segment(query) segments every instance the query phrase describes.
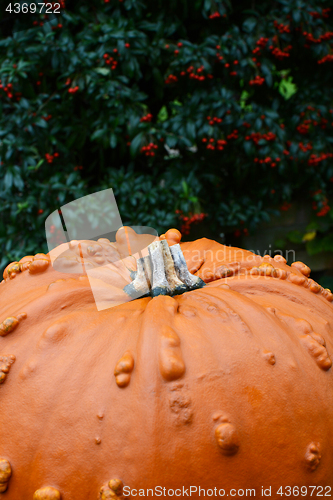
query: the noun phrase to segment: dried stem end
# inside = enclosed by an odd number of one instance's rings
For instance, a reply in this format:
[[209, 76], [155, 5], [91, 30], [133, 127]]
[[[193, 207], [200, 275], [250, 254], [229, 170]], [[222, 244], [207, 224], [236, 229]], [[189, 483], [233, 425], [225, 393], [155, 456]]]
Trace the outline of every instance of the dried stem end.
[[150, 292], [150, 288], [147, 281], [145, 273], [144, 262], [144, 258], [139, 258], [137, 261], [137, 269], [134, 281], [124, 287], [124, 292], [134, 299], [142, 297], [148, 296]]
[[176, 295], [205, 286], [205, 282], [197, 276], [191, 274], [188, 269], [185, 259], [179, 244], [169, 247], [167, 240], [162, 240], [153, 242], [148, 246], [149, 256], [137, 260], [137, 270], [134, 281], [125, 287], [124, 291], [133, 298], [137, 298], [150, 296], [154, 297], [158, 295]]
[[190, 273], [187, 266], [186, 261], [183, 254], [179, 244], [176, 244], [169, 248], [174, 262], [174, 266], [178, 277], [187, 286], [187, 290], [191, 290], [204, 287], [206, 283], [200, 278]]

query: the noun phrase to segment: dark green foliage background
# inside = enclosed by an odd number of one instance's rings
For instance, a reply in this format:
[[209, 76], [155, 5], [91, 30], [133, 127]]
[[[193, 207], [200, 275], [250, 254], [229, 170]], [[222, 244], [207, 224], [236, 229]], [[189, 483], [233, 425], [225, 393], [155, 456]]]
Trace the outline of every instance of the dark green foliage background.
[[[68, 0], [60, 16], [34, 27], [33, 20], [43, 21], [43, 15], [9, 15], [3, 2], [0, 48], [0, 78], [3, 84], [12, 83], [14, 97], [9, 99], [4, 91], [0, 90], [0, 224], [1, 268], [25, 255], [47, 250], [44, 226], [46, 216], [66, 203], [90, 193], [113, 187], [124, 224], [150, 225], [162, 233], [170, 227], [181, 227], [182, 222], [175, 210], [181, 210], [184, 214], [204, 212], [207, 234], [233, 233], [237, 228], [252, 231], [284, 203], [301, 199], [311, 204], [313, 191], [322, 190], [315, 200], [320, 211], [324, 199], [332, 200], [333, 158], [308, 165], [309, 154], [333, 153], [333, 61], [318, 64], [318, 60], [331, 53], [333, 39], [307, 45], [305, 31], [317, 38], [333, 29], [333, 12], [327, 18], [312, 16], [309, 12], [329, 7], [330, 2], [317, 0], [240, 1], [186, 0], [111, 0], [107, 3], [101, 0], [78, 1]], [[270, 131], [277, 135], [274, 141], [260, 140], [258, 146], [244, 138], [253, 132], [264, 134]], [[301, 135], [297, 128], [305, 119], [318, 120], [327, 119], [326, 127], [311, 124], [307, 135]], [[280, 61], [268, 49], [277, 34], [274, 46], [283, 49], [291, 44], [290, 56]], [[223, 151], [207, 149], [203, 137], [228, 140]], [[322, 236], [329, 236], [333, 221], [332, 210], [320, 220]], [[253, 51], [260, 36], [270, 39], [257, 60], [261, 66], [255, 64]], [[189, 78], [187, 68], [204, 66], [205, 81]], [[147, 156], [139, 150], [152, 141], [159, 146], [154, 157]], [[105, 63], [105, 52], [120, 61], [114, 71]], [[281, 161], [272, 169], [268, 163], [253, 162], [258, 159], [281, 157]], [[280, 33], [273, 20], [289, 26], [290, 33]], [[262, 86], [248, 84], [258, 74], [266, 80]], [[300, 141], [313, 144], [313, 150], [304, 152], [299, 149]], [[206, 116], [222, 118], [222, 123], [210, 126]], [[59, 157], [48, 163], [44, 155], [59, 152]], [[171, 74], [178, 76], [178, 82], [166, 84], [165, 80]], [[153, 115], [152, 122], [139, 122], [148, 113]], [[78, 91], [70, 94], [67, 78]], [[236, 128], [238, 139], [226, 139]], [[209, 19], [216, 10], [221, 17]], [[225, 58], [221, 61], [216, 58], [217, 51]], [[23, 94], [19, 100], [15, 96], [15, 91]], [[52, 114], [48, 122], [42, 118]]]

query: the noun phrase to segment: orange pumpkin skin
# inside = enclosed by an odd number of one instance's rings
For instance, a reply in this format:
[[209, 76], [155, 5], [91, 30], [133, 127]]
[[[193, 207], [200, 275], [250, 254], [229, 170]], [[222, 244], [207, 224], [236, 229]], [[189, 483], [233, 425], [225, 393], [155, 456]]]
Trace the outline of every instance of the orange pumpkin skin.
[[[309, 268], [301, 263], [289, 267], [282, 257], [260, 257], [240, 249], [226, 247], [206, 238], [181, 245], [190, 271], [206, 280], [207, 286], [174, 297], [161, 296], [138, 299], [98, 312], [87, 276], [61, 273], [53, 269], [48, 255], [31, 256], [7, 267], [0, 288], [0, 355], [2, 359], [1, 402], [0, 478], [4, 499], [88, 500], [121, 498], [120, 479], [124, 486], [123, 499], [131, 489], [133, 499], [136, 491], [159, 486], [175, 490], [196, 486], [205, 489], [224, 489], [227, 495], [239, 498], [246, 495], [229, 494], [231, 489], [256, 489], [256, 497], [261, 497], [261, 488], [271, 488], [271, 499], [283, 498], [277, 492], [280, 487], [308, 487], [306, 498], [312, 498], [310, 487], [333, 489], [333, 379], [331, 365], [333, 350], [333, 315], [332, 294], [308, 278]], [[110, 278], [120, 290], [130, 279], [128, 270], [119, 262], [111, 265]], [[98, 258], [107, 258], [111, 246], [106, 240], [95, 242], [81, 242], [83, 247], [98, 247]], [[202, 498], [199, 494], [192, 491], [191, 498]], [[177, 242], [173, 234], [169, 244]]]

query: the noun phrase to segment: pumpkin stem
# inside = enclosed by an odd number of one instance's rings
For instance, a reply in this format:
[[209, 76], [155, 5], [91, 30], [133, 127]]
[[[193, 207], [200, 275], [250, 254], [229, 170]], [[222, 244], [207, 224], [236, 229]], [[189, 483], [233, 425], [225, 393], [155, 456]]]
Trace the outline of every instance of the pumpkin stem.
[[170, 287], [172, 296], [173, 295], [181, 294], [188, 291], [187, 285], [182, 282], [177, 275], [174, 262], [172, 256], [167, 240], [161, 240], [160, 243], [162, 250], [166, 277]]
[[150, 290], [152, 286], [152, 280], [153, 274], [152, 267], [152, 263], [149, 255], [148, 255], [143, 258], [144, 263], [144, 267], [145, 275], [148, 285], [149, 289]]
[[147, 297], [149, 294], [153, 297], [160, 295], [177, 295], [198, 288], [205, 286], [205, 282], [198, 277], [189, 272], [185, 259], [179, 244], [169, 247], [167, 240], [162, 240], [151, 243], [148, 247], [149, 255], [143, 258], [137, 259], [137, 270], [134, 281], [128, 285], [124, 287], [124, 291], [133, 298]]
[[177, 274], [179, 278], [188, 288], [190, 290], [196, 289], [205, 286], [205, 282], [200, 278], [190, 273], [187, 266], [186, 261], [183, 254], [179, 244], [176, 244], [170, 247], [170, 251], [174, 262], [174, 266]]
[[134, 281], [124, 287], [123, 291], [134, 299], [142, 297], [149, 295], [150, 289], [146, 278], [144, 264], [144, 258], [138, 258], [137, 261], [137, 269]]
[[148, 246], [148, 249], [153, 268], [152, 279], [151, 294], [153, 297], [159, 295], [171, 295], [171, 288], [169, 285], [166, 275], [165, 265], [163, 256], [163, 252], [162, 248], [161, 241], [157, 241], [152, 243]]

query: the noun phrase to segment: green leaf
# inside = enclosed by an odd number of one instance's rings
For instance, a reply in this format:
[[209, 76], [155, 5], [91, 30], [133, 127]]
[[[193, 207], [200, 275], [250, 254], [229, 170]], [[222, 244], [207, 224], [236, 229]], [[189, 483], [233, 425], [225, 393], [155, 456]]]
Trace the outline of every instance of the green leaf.
[[282, 79], [279, 85], [279, 91], [282, 96], [287, 100], [291, 98], [297, 91], [297, 87], [296, 86], [292, 81], [292, 76], [291, 76], [287, 78], [289, 79]]
[[91, 139], [92, 140], [98, 139], [102, 137], [106, 132], [105, 128], [101, 128], [103, 129], [98, 129], [92, 134]]
[[167, 120], [168, 118], [168, 114], [166, 106], [162, 106], [162, 107], [159, 112], [157, 116], [157, 122], [162, 122]]
[[17, 210], [16, 214], [20, 214], [19, 213], [27, 208], [28, 208], [29, 204], [29, 202], [27, 201], [21, 203], [19, 203], [21, 202], [17, 203], [18, 210]]
[[250, 141], [244, 141], [243, 145], [244, 149], [244, 150], [248, 156], [250, 156], [252, 149], [252, 145]]
[[194, 141], [196, 132], [195, 125], [195, 123], [191, 122], [187, 122], [186, 127], [186, 132], [190, 141]]
[[176, 139], [178, 138], [172, 135], [173, 136], [168, 135], [166, 139], [166, 143], [170, 148], [174, 148], [177, 144], [178, 140]]
[[110, 146], [111, 148], [115, 148], [117, 144], [117, 135], [114, 133], [112, 133], [110, 137]]
[[76, 173], [74, 172], [73, 172], [67, 177], [66, 184], [67, 186], [71, 186], [73, 183], [73, 182], [77, 177]]
[[131, 141], [130, 149], [130, 153], [132, 157], [132, 158], [136, 156], [138, 152], [142, 145], [144, 136], [144, 132], [141, 132], [135, 136]]
[[287, 237], [292, 243], [296, 243], [296, 244], [304, 242], [303, 241], [303, 234], [298, 230], [295, 230], [288, 232]]
[[266, 82], [269, 87], [272, 87], [273, 83], [273, 78], [271, 72], [269, 68], [266, 64], [263, 63], [261, 67], [263, 75], [264, 75]]
[[49, 127], [48, 126], [46, 121], [41, 118], [37, 120], [36, 119], [35, 123], [38, 127], [45, 128]]
[[310, 256], [314, 255], [323, 251], [324, 250], [323, 246], [322, 239], [317, 237], [317, 238], [307, 242], [306, 245], [306, 250]]
[[247, 33], [251, 33], [254, 29], [257, 24], [257, 19], [253, 17], [249, 17], [244, 21], [242, 26], [243, 30]]
[[7, 171], [4, 177], [4, 186], [6, 190], [10, 189], [12, 187], [13, 181], [13, 173], [11, 171]]
[[301, 20], [301, 11], [297, 9], [298, 10], [293, 10], [292, 15], [292, 17], [293, 19], [296, 24], [299, 24]]
[[323, 249], [324, 251], [333, 252], [333, 234], [329, 234], [329, 235], [324, 236], [323, 240], [322, 238], [322, 243]]
[[104, 76], [109, 75], [111, 72], [110, 68], [94, 68], [94, 69], [96, 72], [97, 73]]

